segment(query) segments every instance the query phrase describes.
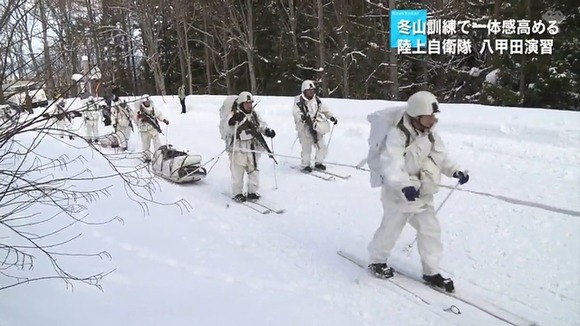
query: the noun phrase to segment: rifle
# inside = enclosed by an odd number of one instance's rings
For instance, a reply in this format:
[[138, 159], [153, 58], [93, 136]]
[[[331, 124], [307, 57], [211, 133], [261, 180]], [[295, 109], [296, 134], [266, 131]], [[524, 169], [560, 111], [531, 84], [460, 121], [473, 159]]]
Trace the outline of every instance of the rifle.
[[250, 131], [253, 136], [257, 139], [260, 144], [268, 153], [268, 157], [272, 159], [277, 166], [279, 164], [278, 163], [274, 156], [272, 151], [267, 144], [267, 143], [264, 137], [257, 129], [254, 124], [250, 123], [251, 124]]
[[[267, 151], [268, 155], [269, 159], [270, 157], [278, 166], [278, 163], [273, 154], [274, 154], [267, 144], [267, 143], [264, 137], [258, 130], [257, 125], [249, 120], [245, 120], [244, 124], [248, 124], [249, 128], [248, 128], [252, 136], [257, 139], [261, 146]], [[238, 128], [238, 135], [234, 135], [234, 137], [238, 137], [242, 130], [242, 129]], [[251, 115], [255, 118], [256, 118], [255, 112]]]
[[151, 125], [161, 134], [163, 134], [160, 126], [158, 121], [156, 117], [151, 115], [144, 111], [142, 107], [141, 107], [139, 112], [144, 118], [145, 122], [147, 122]]
[[302, 97], [297, 105], [302, 113], [302, 116], [314, 141], [315, 144], [318, 144], [318, 134], [314, 127], [313, 122], [311, 118], [306, 109], [305, 103], [304, 102]]

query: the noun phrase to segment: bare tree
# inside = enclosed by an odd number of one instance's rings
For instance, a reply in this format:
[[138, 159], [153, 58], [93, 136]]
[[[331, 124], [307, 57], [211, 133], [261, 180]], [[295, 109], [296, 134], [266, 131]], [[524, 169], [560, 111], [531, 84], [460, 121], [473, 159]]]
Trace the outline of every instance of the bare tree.
[[187, 85], [189, 94], [193, 93], [193, 89], [191, 57], [191, 53], [189, 45], [190, 36], [190, 32], [192, 28], [193, 22], [192, 22], [196, 14], [197, 3], [185, 0], [173, 0], [173, 19], [175, 23], [175, 29], [177, 34], [177, 38], [179, 51], [179, 57], [181, 69], [182, 80], [182, 84]]
[[213, 56], [210, 50], [209, 41], [210, 35], [206, 32], [209, 30], [208, 23], [208, 18], [204, 13], [203, 18], [203, 23], [204, 55], [205, 73], [206, 77], [206, 93], [210, 95], [212, 94], [212, 60]]
[[161, 55], [159, 52], [158, 43], [161, 35], [162, 23], [165, 18], [161, 13], [159, 9], [163, 7], [163, 2], [158, 0], [145, 0], [134, 3], [131, 3], [130, 10], [135, 14], [137, 19], [141, 26], [143, 44], [142, 44], [146, 62], [149, 66], [154, 76], [157, 92], [163, 95], [167, 94], [165, 83], [165, 74], [161, 66]]
[[326, 32], [324, 24], [324, 11], [323, 0], [317, 0], [316, 5], [317, 3], [318, 27], [317, 25], [318, 37], [318, 44], [317, 42], [318, 54], [317, 58], [318, 62], [318, 70], [320, 73], [320, 78], [322, 85], [322, 90], [323, 96], [328, 96], [329, 92], [326, 69], [325, 64], [326, 60], [325, 55], [326, 49], [325, 45], [326, 37]]
[[245, 53], [246, 59], [243, 63], [247, 65], [250, 82], [250, 91], [257, 94], [257, 87], [255, 63], [255, 43], [252, 0], [223, 0], [214, 0], [214, 6], [225, 9], [225, 19], [219, 23], [219, 27], [222, 31], [236, 47]]
[[[107, 217], [89, 214], [88, 205], [112, 194], [114, 189], [113, 181], [124, 189], [128, 200], [138, 203], [146, 215], [151, 204], [166, 204], [153, 201], [153, 194], [160, 188], [144, 165], [132, 166], [123, 166], [126, 154], [119, 155], [102, 150], [89, 143], [70, 143], [72, 153], [80, 153], [71, 157], [60, 153], [52, 146], [60, 141], [59, 134], [82, 139], [78, 132], [72, 129], [63, 130], [56, 121], [60, 119], [75, 119], [71, 112], [54, 111], [53, 103], [47, 107], [38, 109], [38, 114], [32, 115], [21, 112], [4, 110], [0, 116], [0, 235], [0, 290], [39, 280], [60, 279], [68, 285], [80, 282], [100, 287], [100, 280], [108, 273], [100, 272], [83, 275], [67, 264], [66, 259], [76, 260], [83, 258], [111, 258], [107, 252], [77, 252], [70, 247], [80, 236], [80, 232], [74, 228], [78, 225], [96, 226], [123, 219], [113, 213]], [[0, 85], [7, 84], [7, 79], [17, 71], [29, 66], [31, 59], [19, 63], [9, 62], [10, 50], [18, 43], [16, 30], [6, 28], [10, 22], [18, 24], [21, 18], [30, 13], [35, 7], [25, 7], [26, 0], [11, 0], [3, 3], [0, 12], [0, 38], [3, 42], [0, 48], [0, 60], [2, 69], [0, 75]], [[87, 168], [87, 154], [93, 156], [91, 161], [101, 159], [99, 169]], [[182, 210], [190, 209], [187, 202], [180, 200], [170, 204]], [[55, 75], [63, 74], [61, 70], [53, 70]], [[40, 70], [33, 78], [44, 75]], [[74, 103], [67, 103], [71, 109]], [[27, 70], [31, 75], [36, 72]], [[4, 19], [8, 15], [12, 20]]]
[[231, 14], [230, 1], [213, 0], [206, 3], [206, 5], [203, 9], [203, 14], [207, 19], [207, 30], [196, 30], [204, 35], [203, 39], [197, 38], [195, 40], [204, 44], [206, 51], [210, 51], [212, 55], [211, 61], [213, 64], [214, 69], [217, 73], [217, 78], [210, 83], [210, 85], [217, 83], [221, 80], [225, 80], [223, 85], [229, 95], [234, 93], [234, 86], [232, 80], [235, 72], [246, 65], [247, 61], [242, 61], [236, 65], [233, 59], [233, 55], [240, 40], [232, 37], [236, 33], [230, 25]]
[[[286, 19], [282, 20], [282, 24], [290, 35], [292, 42], [292, 53], [295, 59], [299, 57], [298, 47], [297, 30], [297, 25], [298, 21], [296, 9], [294, 2], [294, 0], [280, 0], [279, 2], [283, 10], [286, 15]], [[285, 35], [281, 32], [280, 42], [282, 43]], [[287, 7], [284, 3], [288, 2]], [[281, 52], [280, 57], [284, 56]], [[280, 47], [281, 49], [284, 47]]]
[[41, 70], [36, 57], [34, 54], [34, 49], [32, 45], [36, 28], [37, 18], [33, 15], [23, 15], [22, 12], [25, 8], [20, 8], [17, 10], [21, 12], [17, 15], [23, 18], [20, 24], [17, 24], [15, 27], [19, 33], [18, 37], [26, 43], [28, 54], [24, 57], [30, 57], [32, 64], [32, 70], [37, 71]]
[[336, 87], [342, 87], [342, 97], [349, 98], [351, 94], [349, 85], [350, 73], [350, 69], [353, 64], [357, 62], [357, 56], [364, 60], [368, 56], [362, 51], [355, 48], [350, 36], [351, 30], [355, 28], [351, 15], [353, 15], [354, 5], [341, 1], [337, 1], [333, 2], [334, 9], [333, 16], [336, 28], [327, 35], [327, 39], [335, 46], [332, 56], [340, 59], [339, 65], [329, 62], [326, 63], [332, 67], [339, 68], [341, 81]]
[[[396, 49], [391, 48], [389, 54], [389, 67], [390, 87], [390, 99], [395, 100], [399, 99], [399, 89], [398, 66], [398, 61], [396, 51]], [[389, 16], [391, 11], [396, 9], [396, 0], [389, 0]], [[384, 27], [389, 28], [387, 23]], [[385, 42], [388, 44], [388, 41]]]
[[51, 57], [51, 51], [49, 42], [48, 37], [48, 16], [46, 12], [46, 5], [45, 0], [37, 0], [38, 8], [40, 13], [40, 17], [42, 29], [43, 48], [44, 56], [44, 62], [45, 76], [47, 84], [48, 92], [48, 97], [51, 98], [54, 94], [55, 90], [55, 86], [54, 75]]
[[[77, 259], [94, 257], [101, 258], [112, 258], [107, 252], [75, 252], [70, 249], [70, 244], [82, 235], [74, 229], [78, 225], [95, 226], [123, 220], [112, 212], [111, 217], [99, 218], [89, 213], [87, 205], [110, 195], [113, 188], [112, 181], [116, 179], [123, 185], [128, 199], [138, 203], [146, 214], [151, 203], [156, 203], [152, 198], [153, 193], [159, 188], [149, 171], [143, 164], [136, 167], [123, 166], [126, 154], [108, 153], [89, 143], [75, 148], [80, 154], [74, 157], [56, 154], [50, 145], [60, 141], [57, 137], [61, 132], [69, 136], [83, 138], [73, 130], [61, 130], [55, 122], [59, 118], [71, 119], [70, 112], [55, 111], [48, 107], [35, 117], [17, 113], [13, 118], [19, 123], [13, 123], [8, 120], [0, 121], [0, 161], [2, 165], [0, 172], [0, 229], [3, 236], [0, 240], [0, 290], [35, 281], [59, 278], [72, 287], [77, 281], [101, 288], [100, 281], [108, 272], [100, 272], [82, 276], [64, 263], [63, 258]], [[110, 167], [109, 171], [97, 173], [89, 168], [83, 152], [93, 154], [92, 163], [99, 157], [101, 170], [103, 163]], [[183, 211], [189, 209], [188, 203], [182, 200], [171, 203]], [[32, 268], [42, 266], [38, 272]]]

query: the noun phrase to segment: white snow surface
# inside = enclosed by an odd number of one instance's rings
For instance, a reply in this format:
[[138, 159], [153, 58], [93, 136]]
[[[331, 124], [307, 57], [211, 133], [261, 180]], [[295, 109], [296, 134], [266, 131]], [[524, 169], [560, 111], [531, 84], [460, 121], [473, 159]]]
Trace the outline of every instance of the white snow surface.
[[[174, 185], [161, 180], [154, 199], [166, 203], [184, 198], [193, 208], [183, 212], [175, 206], [151, 205], [146, 215], [138, 204], [127, 199], [122, 183], [116, 179], [97, 182], [111, 187], [110, 196], [88, 204], [93, 223], [120, 215], [125, 223], [112, 222], [104, 225], [76, 225], [61, 236], [79, 233], [83, 235], [67, 245], [72, 251], [109, 252], [113, 259], [58, 257], [72, 273], [86, 274], [116, 270], [102, 280], [103, 291], [77, 282], [72, 290], [59, 280], [35, 282], [0, 291], [0, 326], [67, 325], [398, 325], [502, 325], [506, 324], [462, 303], [432, 291], [433, 305], [427, 305], [385, 281], [370, 279], [361, 283], [364, 271], [335, 254], [341, 248], [366, 258], [366, 247], [383, 217], [377, 189], [370, 189], [368, 172], [350, 168], [366, 156], [369, 125], [365, 117], [373, 111], [401, 103], [387, 101], [324, 99], [339, 120], [333, 132], [327, 161], [329, 170], [351, 174], [350, 180], [323, 181], [290, 168], [299, 164], [300, 145], [295, 139], [291, 97], [255, 96], [260, 101], [256, 108], [277, 134], [273, 141], [280, 165], [275, 167], [267, 155], [261, 157], [261, 192], [265, 200], [287, 209], [284, 214], [261, 215], [224, 197], [221, 192], [230, 192], [230, 174], [225, 153], [203, 181], [192, 185]], [[580, 325], [580, 217], [511, 203], [461, 190], [471, 190], [580, 212], [580, 154], [580, 113], [573, 112], [460, 104], [442, 104], [439, 128], [449, 152], [471, 175], [471, 181], [452, 194], [439, 213], [445, 253], [441, 266], [443, 275], [453, 277], [458, 291], [467, 290], [542, 325]], [[161, 141], [203, 156], [204, 163], [220, 153], [224, 146], [218, 131], [219, 108], [225, 96], [187, 96], [188, 113], [182, 116], [177, 96], [151, 96], [154, 106], [162, 110], [170, 122]], [[88, 160], [75, 168], [108, 171], [110, 166], [87, 148], [79, 149], [64, 145], [70, 142], [82, 147], [83, 141], [46, 138], [38, 149], [47, 153], [62, 153], [72, 157], [82, 154]], [[392, 262], [420, 276], [421, 271], [416, 245], [409, 255], [403, 250], [414, 238], [414, 230], [407, 225], [392, 254]], [[43, 273], [50, 269], [43, 260], [27, 273]], [[129, 150], [140, 151], [139, 134], [133, 133]], [[441, 310], [454, 303], [463, 312], [458, 316]], [[435, 199], [437, 206], [450, 190], [443, 187]], [[138, 165], [138, 160], [128, 158], [115, 164]], [[0, 228], [0, 242], [12, 236], [7, 230]], [[13, 281], [0, 275], [0, 288]], [[444, 178], [445, 185], [454, 185], [454, 180]]]

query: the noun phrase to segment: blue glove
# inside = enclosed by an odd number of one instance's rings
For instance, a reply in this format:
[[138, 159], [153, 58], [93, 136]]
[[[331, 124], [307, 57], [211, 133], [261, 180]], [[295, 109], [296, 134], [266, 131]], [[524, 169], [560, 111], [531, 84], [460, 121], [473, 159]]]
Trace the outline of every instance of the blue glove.
[[467, 172], [457, 171], [453, 174], [453, 177], [459, 179], [459, 184], [463, 185], [469, 181], [469, 175]]
[[419, 197], [420, 193], [415, 187], [410, 186], [402, 189], [402, 191], [408, 201], [414, 201]]

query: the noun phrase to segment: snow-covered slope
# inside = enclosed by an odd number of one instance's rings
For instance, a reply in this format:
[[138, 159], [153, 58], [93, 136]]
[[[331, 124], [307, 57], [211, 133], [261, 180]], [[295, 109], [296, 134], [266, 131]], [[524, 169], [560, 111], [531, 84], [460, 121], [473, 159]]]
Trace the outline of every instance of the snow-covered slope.
[[[277, 134], [273, 144], [280, 164], [276, 167], [266, 155], [261, 158], [261, 192], [265, 199], [287, 209], [284, 214], [261, 215], [241, 205], [232, 203], [221, 193], [231, 191], [227, 155], [222, 155], [205, 180], [195, 185], [180, 186], [160, 181], [155, 200], [165, 203], [183, 199], [191, 205], [191, 210], [182, 212], [177, 206], [151, 205], [147, 216], [138, 204], [128, 200], [119, 180], [98, 181], [103, 184], [113, 184], [110, 196], [89, 205], [92, 220], [106, 220], [119, 214], [125, 222], [93, 226], [79, 226], [69, 233], [82, 232], [82, 236], [69, 245], [72, 251], [109, 251], [113, 260], [61, 257], [70, 269], [84, 274], [117, 269], [102, 280], [103, 292], [85, 285], [76, 285], [73, 292], [57, 280], [23, 285], [0, 292], [0, 326], [57, 325], [499, 325], [503, 322], [433, 291], [433, 305], [428, 305], [389, 283], [364, 277], [362, 270], [338, 256], [335, 251], [342, 248], [365, 257], [367, 245], [380, 222], [382, 214], [378, 190], [369, 188], [368, 172], [351, 168], [367, 155], [368, 113], [400, 102], [326, 99], [339, 121], [332, 134], [328, 164], [330, 170], [352, 175], [349, 180], [323, 181], [290, 168], [299, 164], [300, 147], [295, 137], [291, 97], [261, 97], [257, 109]], [[458, 290], [465, 289], [543, 325], [580, 325], [580, 217], [573, 214], [580, 211], [580, 154], [580, 114], [573, 112], [443, 104], [439, 127], [450, 154], [471, 173], [471, 181], [453, 194], [440, 212], [445, 250], [442, 269], [455, 280]], [[170, 122], [164, 133], [175, 147], [201, 154], [206, 162], [220, 154], [224, 147], [218, 131], [219, 108], [224, 96], [188, 96], [188, 114], [182, 115], [177, 97], [153, 97], [154, 105], [163, 110]], [[408, 254], [404, 249], [414, 238], [413, 228], [407, 226], [393, 253], [393, 262], [419, 276], [420, 260], [415, 248]], [[82, 152], [88, 161], [80, 167], [101, 171], [109, 169], [104, 160], [91, 156], [89, 149], [75, 149], [51, 138], [42, 142], [42, 150], [75, 156]], [[132, 135], [130, 150], [141, 150], [137, 132]], [[453, 304], [462, 309], [460, 316], [441, 310]], [[137, 159], [118, 160], [119, 165], [139, 164]], [[436, 198], [438, 204], [450, 191], [444, 187]], [[507, 202], [500, 196], [521, 200], [520, 204]], [[550, 207], [573, 211], [569, 214], [554, 212]], [[547, 209], [529, 207], [532, 203], [547, 205]], [[83, 144], [80, 138], [65, 143]], [[41, 273], [44, 266], [36, 264], [36, 272]], [[0, 238], [10, 235], [0, 228]], [[8, 281], [0, 277], [0, 287]], [[444, 179], [446, 186], [455, 181]], [[473, 194], [464, 189], [487, 194]]]

